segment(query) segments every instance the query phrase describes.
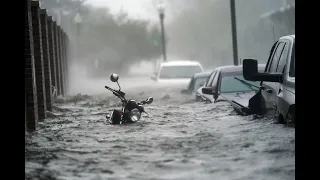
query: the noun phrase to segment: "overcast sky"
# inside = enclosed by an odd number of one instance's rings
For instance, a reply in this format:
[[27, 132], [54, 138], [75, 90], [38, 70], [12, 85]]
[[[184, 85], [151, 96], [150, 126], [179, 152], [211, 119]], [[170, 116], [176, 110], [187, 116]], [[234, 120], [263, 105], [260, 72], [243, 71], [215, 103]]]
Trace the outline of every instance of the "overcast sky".
[[153, 21], [158, 20], [158, 16], [156, 7], [155, 6], [156, 0], [87, 0], [87, 3], [97, 7], [109, 7], [112, 13], [116, 13], [120, 11], [122, 9], [126, 12], [132, 17], [135, 18], [139, 18], [151, 20]]

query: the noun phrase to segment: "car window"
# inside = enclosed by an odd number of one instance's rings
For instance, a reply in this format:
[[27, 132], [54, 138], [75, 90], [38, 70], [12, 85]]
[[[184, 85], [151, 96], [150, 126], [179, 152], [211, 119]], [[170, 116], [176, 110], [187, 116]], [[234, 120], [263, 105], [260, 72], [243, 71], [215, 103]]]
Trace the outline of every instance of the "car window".
[[200, 66], [163, 66], [160, 71], [160, 73], [159, 78], [164, 79], [181, 78], [190, 78], [196, 73], [202, 72], [202, 70]]
[[189, 90], [191, 90], [192, 85], [193, 87], [194, 81], [194, 77], [192, 77], [189, 82], [187, 88]]
[[204, 84], [207, 79], [207, 77], [199, 77], [197, 78], [196, 78], [194, 82], [193, 89], [195, 91], [201, 87], [203, 84], [204, 86]]
[[290, 77], [295, 77], [295, 46], [293, 43], [292, 55], [291, 56], [291, 60], [289, 74]]
[[204, 82], [204, 86], [208, 86], [207, 85], [211, 76], [214, 72], [212, 72], [206, 79], [205, 84]]
[[211, 85], [216, 73], [216, 71], [213, 71], [208, 80], [206, 83], [206, 87], [212, 86]]
[[279, 41], [276, 41], [272, 46], [272, 48], [270, 50], [267, 62], [267, 64], [266, 64], [264, 72], [268, 72], [268, 71], [269, 67], [268, 69], [270, 63], [271, 63], [270, 59], [271, 59], [275, 48], [276, 48]]
[[260, 82], [258, 81], [249, 81], [245, 80], [242, 74], [226, 74], [222, 76], [220, 88], [220, 92], [223, 93], [228, 93], [241, 92], [254, 91], [252, 90], [258, 91], [258, 88], [254, 87], [251, 88], [247, 85], [236, 79], [237, 78], [245, 81], [256, 86], [260, 86]]
[[217, 72], [211, 84], [210, 83], [210, 87], [215, 86], [219, 85], [218, 84], [219, 74], [221, 72]]
[[278, 64], [279, 58], [283, 49], [284, 43], [285, 42], [279, 42], [276, 49], [274, 54], [273, 55], [272, 60], [267, 72], [276, 72], [276, 69]]
[[290, 43], [288, 42], [286, 42], [283, 49], [282, 53], [281, 53], [279, 62], [277, 67], [276, 72], [282, 73], [285, 65], [286, 65], [287, 61], [288, 53], [289, 53]]

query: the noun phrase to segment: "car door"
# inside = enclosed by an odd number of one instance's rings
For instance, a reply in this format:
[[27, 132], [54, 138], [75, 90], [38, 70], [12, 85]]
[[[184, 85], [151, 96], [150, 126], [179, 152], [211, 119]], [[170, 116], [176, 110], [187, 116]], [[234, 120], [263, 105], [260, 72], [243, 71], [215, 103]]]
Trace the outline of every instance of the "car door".
[[276, 70], [277, 73], [281, 73], [283, 76], [283, 83], [275, 83], [277, 88], [277, 93], [276, 100], [273, 105], [273, 107], [277, 108], [279, 111], [280, 112], [285, 116], [287, 111], [288, 111], [290, 104], [291, 103], [286, 102], [286, 98], [283, 93], [285, 87], [286, 89], [288, 84], [285, 77], [287, 77], [289, 73], [286, 72], [289, 72], [285, 69], [289, 69], [286, 67], [291, 65], [290, 60], [291, 60], [290, 51], [292, 48], [293, 44], [290, 40], [286, 40], [286, 42], [284, 48], [280, 57], [279, 63]]
[[[207, 82], [204, 86], [205, 87], [212, 87], [212, 83], [217, 73], [217, 72], [215, 69], [210, 76]], [[201, 92], [200, 93], [204, 98], [209, 100], [211, 101], [213, 100], [213, 96], [212, 95], [204, 94]]]
[[[261, 93], [265, 102], [265, 108], [269, 109], [273, 109], [275, 104], [277, 95], [279, 88], [279, 83], [269, 82], [264, 82], [264, 80], [261, 84]], [[281, 55], [286, 44], [286, 41], [280, 40], [281, 41], [277, 42], [276, 47], [272, 53], [272, 55], [269, 61], [268, 65], [266, 69], [266, 73], [271, 73], [269, 74], [276, 73], [277, 73], [277, 69]]]
[[[211, 84], [211, 88], [212, 87], [214, 92], [219, 95], [220, 94], [219, 83], [219, 82], [221, 78], [220, 79], [221, 74], [221, 70], [217, 71], [217, 72]], [[214, 95], [211, 95], [211, 98], [215, 99], [214, 100], [218, 99], [218, 95], [217, 97], [214, 97]]]

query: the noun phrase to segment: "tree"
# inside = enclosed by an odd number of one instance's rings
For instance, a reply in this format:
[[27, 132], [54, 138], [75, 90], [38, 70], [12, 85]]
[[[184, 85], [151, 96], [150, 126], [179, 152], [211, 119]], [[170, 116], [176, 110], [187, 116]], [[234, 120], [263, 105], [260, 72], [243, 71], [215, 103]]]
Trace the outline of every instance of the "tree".
[[[143, 59], [146, 60], [160, 56], [161, 50], [160, 44], [156, 37], [160, 37], [160, 32], [156, 27], [151, 25], [148, 21], [131, 19], [126, 12], [115, 15], [111, 14], [108, 8], [97, 8], [84, 4], [85, 0], [76, 1], [72, 0], [41, 0], [41, 6], [46, 9], [57, 18], [60, 14], [62, 18], [61, 26], [67, 31], [73, 43], [73, 47], [77, 47], [77, 62], [81, 62], [86, 63], [89, 67], [93, 65], [93, 60], [98, 59], [100, 60], [100, 71], [103, 71], [116, 68], [122, 71], [126, 71], [130, 64], [134, 63]], [[73, 20], [76, 14], [76, 13], [80, 13], [83, 20], [81, 24], [79, 37]], [[95, 69], [93, 72], [99, 71]]]
[[124, 73], [131, 64], [141, 60], [147, 60], [159, 56], [161, 52], [160, 43], [153, 37], [159, 37], [161, 36], [159, 31], [147, 21], [143, 20], [137, 20], [129, 18], [125, 12], [117, 15], [112, 15], [107, 8], [93, 8], [91, 7], [88, 15], [83, 18], [87, 20], [84, 21], [81, 30], [80, 43], [78, 44], [79, 52], [78, 57], [84, 57], [86, 63], [90, 66], [94, 64], [92, 61], [97, 58], [101, 60], [101, 71], [105, 71], [108, 69], [118, 69]]

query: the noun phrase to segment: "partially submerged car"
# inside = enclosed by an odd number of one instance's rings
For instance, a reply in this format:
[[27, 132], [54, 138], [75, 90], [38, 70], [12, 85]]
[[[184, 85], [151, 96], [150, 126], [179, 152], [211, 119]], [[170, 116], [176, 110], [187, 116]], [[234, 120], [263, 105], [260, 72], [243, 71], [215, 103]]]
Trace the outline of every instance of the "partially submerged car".
[[202, 101], [213, 102], [214, 100], [212, 94], [206, 94], [202, 93], [202, 88], [207, 87], [212, 87], [212, 83], [214, 78], [215, 78], [216, 73], [219, 68], [215, 68], [217, 69], [214, 69], [211, 73], [209, 77], [203, 86], [202, 86], [196, 90], [196, 101]]
[[[259, 82], [248, 81], [244, 79], [243, 74], [243, 69], [242, 65], [236, 66], [231, 65], [229, 66], [222, 66], [215, 69], [212, 73], [207, 83], [202, 87], [197, 90], [197, 96], [201, 97], [205, 101], [215, 102], [224, 101], [231, 101], [237, 99], [247, 99], [251, 96], [252, 97], [259, 89]], [[261, 64], [258, 68], [260, 72], [263, 72], [265, 68], [265, 65]]]
[[198, 89], [205, 84], [211, 73], [212, 72], [203, 72], [201, 73], [195, 73], [192, 78], [191, 78], [189, 83], [187, 87], [187, 89], [184, 89], [179, 93], [184, 94], [188, 94], [192, 95], [195, 94]]
[[195, 61], [180, 60], [178, 61], [170, 61], [161, 63], [159, 70], [150, 78], [160, 84], [179, 84], [184, 85], [186, 86], [189, 82], [191, 77], [196, 73], [204, 72], [204, 70], [202, 66], [199, 62]]
[[271, 111], [274, 111], [276, 118], [279, 123], [286, 123], [288, 124], [295, 123], [295, 35], [283, 36], [272, 46], [264, 74], [257, 71], [257, 60], [253, 59], [243, 59], [243, 72], [245, 80], [260, 82], [260, 88], [257, 94], [248, 101], [248, 105], [246, 105], [236, 102], [233, 105], [241, 114], [264, 114]]

